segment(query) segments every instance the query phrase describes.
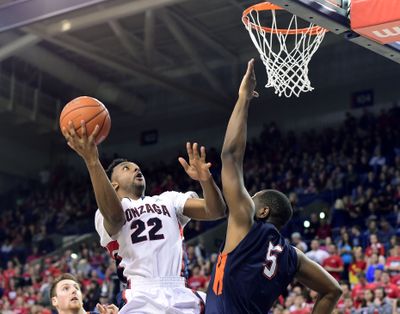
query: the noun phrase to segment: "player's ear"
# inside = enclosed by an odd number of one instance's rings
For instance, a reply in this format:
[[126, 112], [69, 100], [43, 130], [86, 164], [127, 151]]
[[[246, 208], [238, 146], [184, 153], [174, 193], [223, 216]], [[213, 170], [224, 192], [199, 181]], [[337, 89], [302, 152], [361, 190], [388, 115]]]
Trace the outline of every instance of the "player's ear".
[[58, 303], [57, 300], [57, 296], [56, 298], [55, 296], [51, 298], [52, 306], [55, 307], [56, 307]]
[[261, 208], [259, 212], [259, 218], [261, 219], [265, 219], [269, 216], [270, 212], [270, 208], [267, 206], [262, 208]]

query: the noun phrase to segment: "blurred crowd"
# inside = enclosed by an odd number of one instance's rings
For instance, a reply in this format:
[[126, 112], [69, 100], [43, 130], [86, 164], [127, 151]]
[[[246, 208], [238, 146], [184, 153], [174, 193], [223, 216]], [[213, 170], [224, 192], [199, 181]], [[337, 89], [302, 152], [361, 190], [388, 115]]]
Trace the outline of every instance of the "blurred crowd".
[[[246, 184], [251, 195], [260, 189], [274, 188], [286, 193], [291, 201], [295, 212], [292, 220], [283, 231], [291, 243], [331, 273], [341, 284], [344, 292], [336, 309], [337, 313], [399, 313], [400, 281], [400, 109], [394, 107], [375, 116], [366, 110], [359, 119], [348, 113], [341, 126], [320, 130], [309, 130], [300, 134], [282, 132], [275, 123], [267, 124], [258, 138], [251, 139], [247, 148], [244, 167]], [[0, 313], [50, 313], [48, 294], [49, 285], [56, 276], [64, 272], [71, 272], [79, 277], [85, 297], [85, 309], [92, 310], [98, 301], [118, 303], [117, 297], [121, 289], [113, 262], [98, 244], [84, 245], [76, 252], [68, 251], [48, 256], [56, 248], [56, 234], [67, 235], [94, 231], [93, 218], [96, 207], [88, 180], [82, 182], [81, 174], [63, 165], [52, 170], [40, 172], [40, 180], [19, 188], [1, 199], [0, 238]], [[148, 179], [147, 194], [152, 195], [168, 190], [199, 190], [199, 185], [188, 178], [177, 162], [169, 164], [162, 163], [143, 166], [143, 173]], [[206, 252], [203, 244], [187, 247], [188, 285], [193, 289], [205, 291], [217, 256], [215, 252]], [[318, 296], [295, 281], [270, 312], [276, 313], [310, 313]], [[216, 223], [207, 224], [191, 221], [186, 229], [186, 238], [194, 237]], [[221, 168], [218, 150], [209, 149], [207, 159], [213, 163], [213, 174], [218, 182]], [[315, 209], [315, 203], [324, 205]]]

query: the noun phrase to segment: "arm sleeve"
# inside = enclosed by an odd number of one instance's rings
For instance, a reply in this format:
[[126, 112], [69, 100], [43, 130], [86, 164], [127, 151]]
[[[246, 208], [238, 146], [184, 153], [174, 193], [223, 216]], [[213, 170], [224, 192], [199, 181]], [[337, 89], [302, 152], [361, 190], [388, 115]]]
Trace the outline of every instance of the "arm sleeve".
[[108, 234], [104, 227], [104, 218], [99, 209], [96, 211], [95, 218], [95, 228], [100, 237], [100, 243], [102, 247], [107, 247], [107, 245], [111, 242], [115, 240], [115, 239]]
[[175, 212], [177, 216], [178, 220], [182, 226], [185, 226], [190, 220], [190, 218], [184, 215], [183, 212], [184, 207], [187, 200], [187, 199], [192, 198], [199, 198], [199, 197], [196, 192], [191, 191], [184, 193], [172, 191], [168, 191], [170, 192], [164, 192], [162, 195], [169, 198], [171, 200], [173, 208], [175, 209]]

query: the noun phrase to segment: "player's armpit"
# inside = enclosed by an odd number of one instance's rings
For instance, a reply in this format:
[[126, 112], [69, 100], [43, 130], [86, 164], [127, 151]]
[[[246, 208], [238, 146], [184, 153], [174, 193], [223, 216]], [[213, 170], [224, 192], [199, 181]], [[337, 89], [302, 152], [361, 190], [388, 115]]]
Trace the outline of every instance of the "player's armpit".
[[119, 233], [121, 229], [121, 228], [118, 224], [114, 224], [109, 222], [108, 220], [104, 219], [103, 224], [104, 227], [110, 237], [112, 237]]
[[296, 275], [296, 279], [309, 288], [317, 292], [319, 295], [318, 299], [314, 306], [312, 313], [319, 313], [323, 314], [330, 313], [334, 308], [342, 292], [340, 287], [337, 281], [325, 270], [318, 264], [306, 257], [305, 254], [296, 248], [298, 259], [298, 270]]
[[197, 220], [214, 220], [219, 219], [224, 217], [224, 211], [219, 210], [215, 210], [207, 208], [205, 200], [200, 198], [190, 198], [186, 200], [183, 211], [183, 214], [188, 217]]

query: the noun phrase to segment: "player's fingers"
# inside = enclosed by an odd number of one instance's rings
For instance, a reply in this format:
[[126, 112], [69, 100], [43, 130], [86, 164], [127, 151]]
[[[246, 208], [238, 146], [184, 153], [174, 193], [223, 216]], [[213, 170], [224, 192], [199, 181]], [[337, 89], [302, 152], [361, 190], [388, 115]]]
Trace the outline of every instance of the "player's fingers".
[[95, 128], [91, 134], [90, 133], [89, 140], [90, 142], [94, 141], [94, 140], [98, 134], [100, 129], [99, 125], [97, 123], [95, 127]]
[[110, 305], [108, 305], [107, 308], [109, 312], [109, 313], [116, 314], [118, 313], [118, 307], [116, 305], [112, 304]]
[[100, 128], [100, 127], [97, 123], [95, 127], [95, 128], [92, 133], [91, 135], [94, 137], [95, 137], [99, 134]]
[[209, 162], [205, 164], [207, 165], [206, 166], [208, 169], [211, 168], [212, 164], [213, 163]]
[[206, 158], [206, 150], [204, 146], [201, 146], [200, 151], [200, 158], [202, 162], [205, 162]]
[[187, 142], [186, 144], [187, 152], [189, 159], [189, 161], [193, 159], [193, 152], [192, 147], [190, 142]]
[[72, 122], [73, 121], [69, 121], [68, 124], [69, 133], [71, 137], [75, 137], [76, 135], [76, 131]]
[[246, 74], [247, 74], [251, 75], [253, 70], [254, 70], [254, 58], [250, 59], [252, 60], [249, 60]]
[[259, 93], [257, 91], [253, 91], [253, 97], [258, 98], [259, 97]]
[[62, 129], [62, 133], [65, 138], [67, 141], [69, 140], [70, 136], [66, 127], [64, 126]]
[[109, 309], [117, 309], [118, 311], [118, 307], [114, 304], [111, 304], [106, 307]]
[[98, 303], [97, 302], [96, 308], [100, 314], [105, 314], [107, 311], [107, 309], [102, 305]]
[[180, 157], [179, 156], [178, 160], [180, 164], [181, 164], [185, 171], [187, 171], [188, 170], [190, 166], [189, 165], [184, 158]]
[[81, 120], [81, 137], [82, 139], [86, 139], [87, 137], [87, 133], [86, 124], [84, 120]]
[[193, 146], [193, 156], [195, 159], [199, 159], [200, 158], [198, 148], [198, 143], [194, 143]]

